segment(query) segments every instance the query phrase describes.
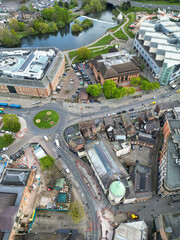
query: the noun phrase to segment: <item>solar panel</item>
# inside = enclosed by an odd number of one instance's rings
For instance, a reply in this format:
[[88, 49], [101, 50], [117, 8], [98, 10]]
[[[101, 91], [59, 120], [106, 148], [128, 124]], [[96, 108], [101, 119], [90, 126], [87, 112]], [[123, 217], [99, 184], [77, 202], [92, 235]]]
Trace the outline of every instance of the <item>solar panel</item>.
[[31, 61], [34, 57], [34, 53], [32, 52], [25, 61], [20, 68], [19, 71], [23, 71], [21, 72], [25, 71], [25, 70]]

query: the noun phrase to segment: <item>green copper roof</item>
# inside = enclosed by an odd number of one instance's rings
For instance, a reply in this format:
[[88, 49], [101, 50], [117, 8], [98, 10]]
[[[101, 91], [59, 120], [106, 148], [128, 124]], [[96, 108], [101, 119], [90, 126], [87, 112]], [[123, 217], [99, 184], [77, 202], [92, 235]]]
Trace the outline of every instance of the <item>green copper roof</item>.
[[125, 186], [119, 181], [116, 181], [112, 182], [110, 186], [110, 190], [113, 195], [117, 197], [122, 196], [125, 194]]

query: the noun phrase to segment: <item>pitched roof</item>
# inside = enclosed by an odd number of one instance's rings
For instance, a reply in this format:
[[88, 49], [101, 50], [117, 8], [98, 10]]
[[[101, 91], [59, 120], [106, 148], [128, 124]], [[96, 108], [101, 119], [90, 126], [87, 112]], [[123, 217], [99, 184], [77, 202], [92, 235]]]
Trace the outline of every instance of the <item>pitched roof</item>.
[[30, 173], [30, 171], [26, 171], [22, 170], [21, 171], [12, 169], [6, 169], [6, 171], [3, 178], [2, 183], [2, 184], [13, 185], [21, 185], [25, 186], [28, 180]]

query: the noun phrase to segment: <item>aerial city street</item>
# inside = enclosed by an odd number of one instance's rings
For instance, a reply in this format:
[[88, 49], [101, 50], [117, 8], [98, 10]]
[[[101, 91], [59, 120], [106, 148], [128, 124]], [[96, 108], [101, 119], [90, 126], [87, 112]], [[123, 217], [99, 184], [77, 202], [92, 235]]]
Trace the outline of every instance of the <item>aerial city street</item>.
[[135, 1], [117, 0], [16, 0], [1, 0], [0, 5], [0, 157], [0, 240], [149, 240], [180, 240], [180, 35], [180, 0], [139, 0]]

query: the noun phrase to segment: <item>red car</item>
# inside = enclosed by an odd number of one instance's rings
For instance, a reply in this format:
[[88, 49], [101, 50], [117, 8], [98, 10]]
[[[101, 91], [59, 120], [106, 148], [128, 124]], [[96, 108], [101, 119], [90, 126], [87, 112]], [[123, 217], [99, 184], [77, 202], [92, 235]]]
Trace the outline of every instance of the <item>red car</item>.
[[47, 187], [47, 191], [52, 191], [54, 189], [51, 187]]

